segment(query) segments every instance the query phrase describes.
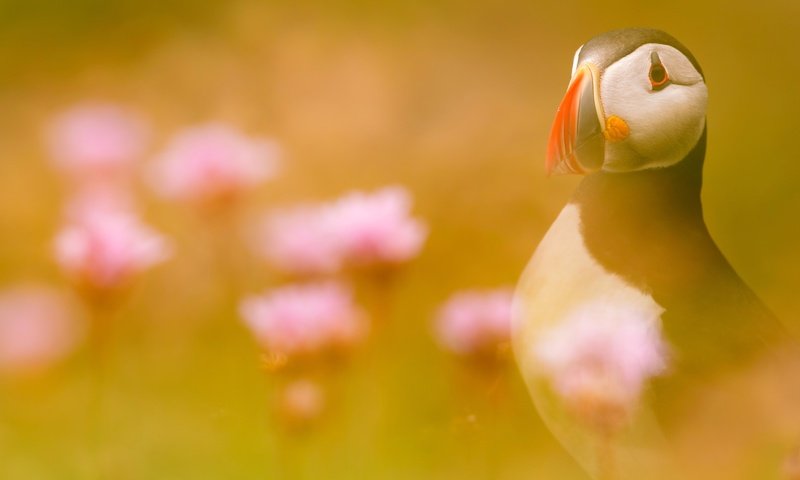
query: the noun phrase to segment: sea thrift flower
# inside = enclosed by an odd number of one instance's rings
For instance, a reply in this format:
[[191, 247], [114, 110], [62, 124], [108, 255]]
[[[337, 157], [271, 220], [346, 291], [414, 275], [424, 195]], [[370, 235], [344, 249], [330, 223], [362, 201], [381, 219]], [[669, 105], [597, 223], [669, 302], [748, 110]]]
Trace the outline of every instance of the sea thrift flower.
[[336, 242], [344, 257], [349, 263], [359, 266], [375, 266], [400, 263], [408, 261], [419, 253], [427, 236], [427, 228], [423, 223], [410, 216], [411, 198], [407, 190], [400, 187], [388, 187], [372, 193], [354, 192], [342, 197], [331, 206], [331, 213]]
[[325, 405], [325, 393], [321, 387], [316, 383], [310, 380], [303, 379], [293, 381], [284, 387], [280, 394], [280, 409], [285, 419], [293, 423], [305, 424], [316, 420], [323, 412]]
[[249, 138], [233, 128], [223, 124], [209, 124], [183, 130], [177, 134], [158, 159], [153, 172], [155, 186], [165, 197], [197, 204], [222, 203], [232, 200], [274, 176], [278, 165], [278, 147], [274, 142], [258, 139]]
[[639, 400], [645, 383], [653, 377], [664, 373], [667, 367], [667, 348], [661, 337], [659, 312], [631, 307], [626, 310], [620, 310], [618, 305], [611, 308], [603, 304], [590, 304], [576, 311], [563, 323], [545, 332], [537, 343], [534, 353], [542, 370], [551, 381], [555, 391], [575, 413], [594, 426], [605, 430], [617, 428], [629, 415]]
[[67, 223], [57, 235], [55, 239], [55, 256], [60, 267], [80, 285], [99, 291], [112, 290], [125, 285], [136, 275], [165, 260], [170, 254], [166, 240], [152, 229], [142, 224], [138, 218], [131, 213], [99, 208], [95, 211], [85, 210]]
[[336, 244], [329, 211], [323, 206], [304, 206], [273, 212], [266, 220], [258, 236], [256, 248], [262, 256], [278, 269], [286, 273], [299, 276], [310, 276], [334, 273], [341, 266], [341, 257], [339, 249]]
[[10, 288], [0, 292], [0, 372], [14, 374], [35, 372], [46, 368], [63, 359], [75, 349], [83, 333], [83, 326], [75, 316], [71, 305], [63, 296], [48, 288], [33, 286]]
[[329, 282], [285, 287], [268, 292], [261, 296], [251, 297], [242, 302], [240, 311], [246, 325], [251, 330], [260, 346], [270, 353], [289, 356], [314, 354], [329, 350], [351, 346], [362, 338], [366, 332], [366, 322], [363, 312], [354, 304], [351, 291], [340, 284]]
[[128, 173], [134, 161], [142, 155], [149, 135], [145, 123], [136, 115], [116, 105], [87, 103], [74, 107], [55, 118], [47, 133], [47, 138], [50, 154], [57, 168], [69, 176], [72, 180], [83, 182]]
[[510, 333], [512, 294], [511, 289], [498, 289], [489, 291], [466, 291], [453, 296], [440, 308], [435, 325], [435, 333], [440, 344], [445, 348], [457, 354], [465, 355], [495, 352], [498, 346], [509, 341]]

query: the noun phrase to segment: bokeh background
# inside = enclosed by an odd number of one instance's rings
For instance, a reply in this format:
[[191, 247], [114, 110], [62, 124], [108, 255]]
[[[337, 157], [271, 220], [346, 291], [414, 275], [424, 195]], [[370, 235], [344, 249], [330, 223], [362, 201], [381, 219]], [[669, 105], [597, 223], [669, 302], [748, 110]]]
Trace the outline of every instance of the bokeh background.
[[[404, 1], [192, 1], [2, 0], [0, 12], [0, 285], [39, 280], [67, 287], [50, 254], [65, 191], [47, 161], [42, 130], [55, 113], [85, 99], [115, 102], [137, 109], [154, 125], [153, 154], [180, 127], [216, 119], [279, 141], [285, 153], [281, 177], [261, 188], [250, 202], [253, 209], [305, 200], [329, 199], [349, 190], [403, 184], [415, 195], [414, 213], [429, 225], [430, 235], [421, 256], [405, 268], [392, 293], [392, 311], [379, 341], [355, 353], [341, 378], [332, 411], [310, 432], [294, 433], [283, 430], [268, 407], [277, 382], [259, 368], [258, 349], [236, 315], [237, 297], [268, 287], [276, 277], [238, 250], [233, 253], [245, 267], [234, 290], [210, 257], [210, 241], [196, 217], [143, 191], [144, 217], [176, 242], [175, 258], [149, 273], [137, 284], [115, 319], [99, 446], [109, 479], [419, 478], [446, 479], [579, 479], [585, 476], [540, 423], [511, 362], [487, 379], [436, 345], [430, 323], [438, 304], [459, 289], [512, 285], [579, 179], [544, 176], [543, 153], [550, 122], [567, 83], [573, 51], [595, 33], [627, 26], [653, 26], [670, 32], [689, 47], [703, 66], [710, 90], [708, 154], [703, 198], [710, 230], [737, 270], [793, 330], [800, 330], [800, 221], [798, 127], [800, 62], [796, 61], [800, 3], [789, 0], [750, 2], [672, 0], [668, 2]], [[0, 382], [0, 479], [93, 479], [98, 448], [88, 430], [91, 374], [80, 354], [42, 379]]]

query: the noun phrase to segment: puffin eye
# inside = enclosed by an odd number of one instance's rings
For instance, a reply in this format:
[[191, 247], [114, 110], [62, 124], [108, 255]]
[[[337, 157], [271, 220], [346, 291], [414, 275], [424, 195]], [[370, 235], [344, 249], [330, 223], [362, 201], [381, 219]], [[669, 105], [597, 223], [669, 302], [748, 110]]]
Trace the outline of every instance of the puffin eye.
[[649, 72], [649, 79], [653, 90], [656, 91], [663, 89], [669, 82], [669, 76], [656, 52], [651, 52], [651, 64]]

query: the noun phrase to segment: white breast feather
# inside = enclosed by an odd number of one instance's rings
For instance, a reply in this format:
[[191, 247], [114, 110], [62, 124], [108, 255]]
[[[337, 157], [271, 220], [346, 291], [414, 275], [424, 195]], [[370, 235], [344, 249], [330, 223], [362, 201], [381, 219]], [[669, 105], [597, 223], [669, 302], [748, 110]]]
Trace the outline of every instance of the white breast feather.
[[[542, 333], [570, 317], [574, 310], [594, 306], [602, 309], [606, 317], [618, 307], [621, 312], [640, 311], [644, 322], [658, 317], [665, 311], [650, 295], [632, 286], [620, 277], [607, 271], [592, 258], [585, 245], [580, 230], [580, 219], [578, 206], [567, 205], [546, 234], [528, 265], [519, 283], [514, 301], [513, 340], [516, 357], [532, 397], [543, 419], [553, 433], [579, 462], [590, 472], [597, 472], [593, 452], [593, 441], [580, 426], [576, 425], [554, 397], [539, 374], [533, 350]], [[639, 471], [644, 468], [652, 469], [657, 459], [653, 457], [651, 447], [663, 440], [656, 421], [647, 409], [641, 409], [633, 427], [618, 449], [617, 455], [628, 467], [619, 467], [626, 471]], [[620, 471], [620, 478], [637, 478], [629, 477]]]
[[515, 301], [513, 328], [518, 357], [522, 362], [526, 357], [527, 346], [533, 345], [537, 336], [542, 330], [567, 318], [572, 311], [586, 304], [604, 304], [607, 310], [619, 305], [621, 310], [628, 311], [634, 309], [652, 314], [645, 317], [659, 317], [664, 311], [650, 295], [632, 286], [619, 276], [605, 270], [588, 252], [580, 232], [580, 218], [577, 206], [570, 204], [564, 208], [543, 239], [529, 263], [518, 285]]

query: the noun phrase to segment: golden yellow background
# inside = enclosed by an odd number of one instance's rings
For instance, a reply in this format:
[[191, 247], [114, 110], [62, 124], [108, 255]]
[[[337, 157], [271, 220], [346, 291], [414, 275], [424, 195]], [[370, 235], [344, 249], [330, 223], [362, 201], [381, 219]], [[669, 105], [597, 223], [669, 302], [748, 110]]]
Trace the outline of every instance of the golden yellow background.
[[[113, 101], [137, 108], [155, 124], [154, 153], [178, 127], [219, 119], [279, 140], [287, 153], [281, 178], [259, 190], [251, 210], [309, 199], [329, 199], [350, 189], [403, 183], [415, 194], [415, 212], [429, 223], [432, 233], [421, 257], [406, 269], [394, 293], [392, 317], [378, 353], [358, 352], [342, 376], [337, 406], [314, 433], [294, 436], [280, 431], [270, 413], [268, 401], [276, 383], [259, 370], [257, 350], [234, 312], [237, 296], [266, 288], [275, 278], [252, 264], [234, 293], [208, 251], [215, 240], [202, 232], [197, 218], [142, 191], [146, 220], [176, 240], [176, 258], [146, 275], [117, 318], [102, 428], [102, 456], [112, 479], [272, 479], [293, 477], [308, 479], [580, 479], [586, 477], [543, 427], [511, 364], [506, 375], [487, 382], [440, 350], [430, 336], [430, 321], [437, 305], [456, 289], [513, 284], [534, 248], [579, 179], [575, 177], [546, 178], [543, 168], [544, 145], [555, 109], [566, 87], [574, 50], [593, 35], [616, 27], [649, 26], [667, 30], [688, 46], [703, 66], [711, 95], [704, 198], [709, 228], [737, 270], [794, 331], [800, 330], [800, 60], [800, 3], [793, 0], [725, 1], [429, 1], [92, 1], [0, 1], [0, 284], [36, 279], [65, 284], [50, 258], [50, 241], [58, 225], [62, 186], [47, 164], [41, 129], [54, 113], [86, 98]], [[89, 377], [80, 356], [43, 380], [0, 383], [0, 479], [17, 480], [93, 478], [94, 467], [86, 399]], [[240, 244], [232, 256], [248, 258]]]

